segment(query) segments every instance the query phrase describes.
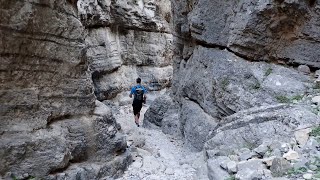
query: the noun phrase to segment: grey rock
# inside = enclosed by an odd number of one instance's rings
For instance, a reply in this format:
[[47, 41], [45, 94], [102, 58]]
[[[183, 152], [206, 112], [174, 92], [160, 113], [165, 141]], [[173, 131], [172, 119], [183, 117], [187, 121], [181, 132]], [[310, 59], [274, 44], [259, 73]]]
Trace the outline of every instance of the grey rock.
[[307, 179], [312, 179], [313, 175], [314, 174], [307, 173], [305, 174], [303, 174], [303, 178], [309, 180]]
[[[319, 51], [313, 52], [311, 47], [318, 44], [312, 42], [312, 40], [306, 40], [294, 34], [296, 30], [292, 29], [288, 32], [299, 39], [294, 41], [286, 38], [279, 41], [278, 39], [283, 31], [288, 28], [280, 22], [293, 23], [295, 27], [302, 27], [298, 32], [306, 33], [306, 36], [311, 36], [315, 39], [319, 39], [319, 34], [313, 30], [318, 26], [313, 23], [318, 21], [316, 16], [305, 22], [303, 17], [314, 13], [314, 10], [309, 10], [307, 3], [298, 1], [287, 1], [280, 3], [274, 1], [258, 2], [244, 1], [228, 2], [200, 0], [192, 9], [188, 16], [188, 22], [192, 37], [206, 44], [215, 44], [231, 48], [231, 50], [236, 52], [251, 59], [261, 59], [266, 60], [275, 57], [283, 59], [289, 59], [295, 62], [312, 66], [319, 67], [319, 61], [314, 59], [319, 56]], [[299, 15], [295, 18], [279, 18], [281, 17], [291, 17], [293, 12]], [[303, 48], [310, 53], [307, 54], [299, 53]], [[271, 16], [279, 20], [273, 22], [270, 18]], [[289, 45], [283, 45], [287, 41], [293, 42]], [[286, 11], [279, 11], [280, 7]], [[273, 55], [272, 51], [276, 51]]]
[[298, 153], [296, 151], [290, 150], [288, 152], [283, 155], [283, 157], [287, 160], [291, 161], [292, 160], [296, 160], [300, 157]]
[[264, 169], [266, 169], [265, 165], [263, 164], [262, 160], [256, 159], [252, 159], [248, 161], [239, 162], [238, 165], [238, 171], [235, 178], [243, 180], [256, 179], [262, 179], [262, 178], [264, 175]]
[[[288, 102], [290, 98], [307, 91], [308, 87], [312, 87], [312, 80], [307, 76], [300, 74], [294, 70], [276, 65], [269, 65], [265, 63], [252, 63], [234, 55], [231, 52], [197, 46], [194, 50], [192, 57], [186, 62], [180, 62], [181, 70], [177, 72], [175, 76], [179, 77], [174, 83], [177, 90], [177, 97], [187, 97], [198, 103], [204, 111], [213, 117], [220, 118], [234, 114], [236, 112], [254, 107], [258, 107], [266, 105]], [[236, 72], [237, 76], [233, 76]]]
[[299, 66], [298, 67], [298, 71], [304, 74], [310, 74], [310, 72], [311, 72], [309, 67], [306, 65], [301, 65]]
[[253, 159], [246, 161], [242, 161], [238, 163], [238, 170], [239, 172], [244, 170], [246, 169], [257, 170], [261, 170], [266, 168], [266, 166], [264, 165], [262, 160], [260, 159]]
[[81, 21], [88, 31], [85, 41], [87, 48], [85, 56], [90, 62], [90, 68], [95, 90], [95, 94], [99, 100], [108, 100], [116, 98], [117, 95], [128, 90], [132, 85], [137, 77], [141, 77], [145, 86], [151, 91], [158, 90], [171, 86], [172, 73], [173, 37], [171, 33], [171, 5], [169, 0], [165, 0], [155, 1], [151, 0], [126, 2], [126, 1], [99, 1], [78, 0], [77, 6]]
[[[298, 106], [284, 105], [277, 105], [275, 106], [269, 106], [261, 108], [254, 108], [246, 111], [240, 112], [226, 118], [225, 121], [230, 122], [225, 124], [217, 129], [215, 134], [206, 144], [206, 149], [218, 150], [227, 154], [241, 148], [250, 146], [254, 148], [263, 142], [270, 140], [274, 141], [289, 142], [292, 138], [293, 134], [290, 132], [297, 128], [299, 125], [316, 124], [318, 117], [307, 109]], [[280, 154], [272, 154], [274, 155], [281, 156], [281, 151]], [[300, 118], [303, 113], [304, 118]]]
[[311, 131], [310, 127], [305, 129], [298, 130], [294, 133], [295, 137], [295, 138], [299, 145], [304, 146], [307, 142], [309, 138], [309, 134]]
[[271, 166], [270, 169], [272, 173], [272, 175], [276, 177], [283, 176], [291, 167], [290, 163], [286, 160], [282, 158], [275, 158], [273, 161]]
[[208, 174], [209, 179], [214, 180], [224, 180], [230, 177], [229, 173], [221, 168], [220, 166], [220, 162], [223, 161], [228, 160], [228, 157], [222, 156], [207, 160]]
[[255, 152], [261, 156], [265, 156], [264, 155], [269, 149], [269, 148], [266, 144], [262, 144], [260, 145], [256, 148], [254, 149], [254, 153]]
[[229, 161], [226, 166], [227, 166], [227, 169], [229, 173], [236, 173], [238, 171], [237, 167], [237, 163], [234, 161]]
[[197, 104], [191, 101], [187, 100], [186, 99], [183, 103], [181, 110], [181, 121], [182, 125], [184, 128], [184, 136], [186, 141], [189, 146], [190, 147], [198, 151], [202, 151], [204, 143], [212, 136], [211, 134], [217, 125], [217, 121], [201, 109], [201, 107]]
[[316, 78], [320, 77], [320, 70], [316, 70], [315, 72], [315, 76]]
[[149, 123], [151, 123], [157, 126], [161, 127], [162, 125], [162, 121], [166, 113], [169, 109], [173, 107], [173, 102], [169, 95], [163, 95], [159, 97], [154, 101], [146, 112], [144, 116], [144, 123], [143, 123], [145, 127], [148, 127]]
[[182, 135], [181, 128], [180, 117], [178, 113], [178, 109], [171, 109], [167, 111], [162, 121], [162, 128], [161, 126], [162, 131], [166, 134], [172, 135], [176, 137], [181, 137]]
[[255, 153], [254, 153], [250, 150], [246, 148], [242, 148], [244, 149], [241, 149], [238, 155], [239, 155], [240, 161], [245, 161], [252, 158], [254, 155], [255, 157]]
[[271, 152], [270, 156], [271, 154], [271, 156], [282, 157], [282, 153], [283, 154], [280, 149], [275, 149]]
[[316, 104], [320, 105], [320, 96], [316, 96], [312, 98], [312, 102]]
[[319, 168], [315, 165], [311, 164], [307, 167], [311, 170], [314, 171], [315, 171]]

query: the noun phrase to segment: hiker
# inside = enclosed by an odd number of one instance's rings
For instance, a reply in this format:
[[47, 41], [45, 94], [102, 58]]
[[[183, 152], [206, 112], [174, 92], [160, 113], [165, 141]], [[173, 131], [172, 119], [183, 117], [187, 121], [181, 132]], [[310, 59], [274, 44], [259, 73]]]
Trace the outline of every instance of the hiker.
[[146, 102], [146, 95], [145, 95], [147, 91], [141, 84], [141, 80], [142, 79], [138, 78], [136, 80], [137, 85], [133, 87], [132, 88], [129, 96], [131, 99], [133, 94], [134, 95], [133, 104], [132, 102], [134, 117], [135, 115], [135, 122], [138, 127], [140, 127], [139, 122], [140, 113], [142, 106], [142, 104]]

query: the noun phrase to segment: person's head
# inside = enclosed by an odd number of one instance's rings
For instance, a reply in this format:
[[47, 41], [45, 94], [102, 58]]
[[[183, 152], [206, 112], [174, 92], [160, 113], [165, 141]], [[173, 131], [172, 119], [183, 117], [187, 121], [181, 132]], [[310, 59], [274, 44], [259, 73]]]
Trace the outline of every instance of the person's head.
[[141, 82], [141, 78], [137, 78], [136, 81], [139, 85]]

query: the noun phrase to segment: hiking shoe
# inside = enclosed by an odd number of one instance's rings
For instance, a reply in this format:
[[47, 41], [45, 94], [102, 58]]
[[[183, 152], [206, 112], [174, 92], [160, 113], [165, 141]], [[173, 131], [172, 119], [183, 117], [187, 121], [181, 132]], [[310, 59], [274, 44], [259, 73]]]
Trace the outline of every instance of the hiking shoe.
[[137, 127], [140, 127], [139, 123], [136, 123]]

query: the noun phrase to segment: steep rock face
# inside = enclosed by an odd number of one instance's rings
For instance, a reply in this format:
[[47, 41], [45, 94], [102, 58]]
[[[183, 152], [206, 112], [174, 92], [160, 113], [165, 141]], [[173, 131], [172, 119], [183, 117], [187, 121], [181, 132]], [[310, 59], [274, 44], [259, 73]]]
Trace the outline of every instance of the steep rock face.
[[173, 46], [172, 47], [173, 38], [170, 27], [171, 21], [171, 8], [169, 0], [154, 1], [150, 0], [125, 1], [79, 0], [78, 4], [81, 20], [89, 31], [86, 41], [88, 48], [86, 56], [91, 63], [90, 70], [91, 68], [95, 89], [95, 94], [99, 100], [107, 100], [115, 98], [123, 92], [128, 90], [134, 84], [137, 77], [141, 77], [144, 85], [150, 90], [159, 90], [166, 87], [171, 86]]
[[[312, 48], [319, 46], [319, 34], [315, 29], [319, 27], [318, 18], [319, 1], [270, 1], [254, 1], [248, 0], [232, 1], [186, 0], [184, 1], [172, 1], [174, 29], [178, 35], [174, 39], [175, 50], [174, 55], [173, 100], [178, 106], [179, 115], [178, 126], [187, 144], [191, 145], [197, 151], [205, 150], [207, 157], [208, 179], [224, 179], [233, 176], [238, 179], [272, 179], [275, 169], [280, 170], [276, 162], [287, 163], [287, 152], [298, 151], [302, 157], [295, 166], [303, 163], [305, 157], [314, 157], [310, 154], [303, 154], [303, 148], [315, 147], [311, 140], [305, 147], [297, 142], [300, 138], [294, 136], [295, 132], [304, 131], [309, 127], [316, 127], [320, 120], [318, 106], [312, 104], [312, 97], [316, 97], [320, 92], [313, 71], [320, 68], [319, 51]], [[163, 122], [167, 116], [176, 114], [171, 111], [156, 113], [151, 109], [146, 112], [148, 123], [153, 123], [159, 126], [159, 122]], [[262, 162], [267, 162], [271, 155], [280, 159], [274, 161], [273, 167], [269, 170]], [[162, 114], [166, 114], [162, 119], [158, 119]], [[150, 107], [161, 107], [161, 105], [154, 105]], [[310, 136], [304, 135], [306, 141]], [[283, 168], [281, 173], [288, 169]], [[311, 67], [311, 73], [307, 66]], [[156, 117], [158, 122], [153, 121]], [[258, 168], [253, 171], [252, 167]]]
[[[295, 68], [284, 65], [304, 64], [316, 69], [320, 67], [319, 52], [310, 47], [318, 47], [318, 32], [312, 30], [317, 26], [319, 2], [315, 1], [218, 1], [196, 0], [198, 1], [172, 1], [174, 28], [179, 35], [174, 41], [176, 49], [174, 59], [173, 96], [181, 107], [189, 106], [193, 102], [203, 110], [203, 116], [211, 115], [213, 126], [206, 126], [205, 132], [212, 132], [207, 134], [207, 140], [213, 137], [216, 130], [215, 122], [222, 126], [225, 122], [228, 116], [256, 107], [296, 102], [306, 95], [316, 93], [314, 78], [309, 75], [305, 75], [299, 72]], [[184, 126], [184, 136], [188, 138], [188, 134], [194, 136], [193, 128]], [[201, 128], [202, 122], [194, 118], [195, 123]], [[182, 110], [180, 119], [186, 112]], [[199, 144], [193, 144], [200, 150]], [[181, 119], [182, 126], [185, 121]], [[300, 125], [306, 124], [304, 120]], [[318, 118], [313, 116], [313, 120]]]
[[317, 49], [319, 45], [319, 33], [315, 30], [319, 28], [319, 1], [277, 1], [273, 0], [261, 1], [241, 0], [243, 1], [217, 1], [199, 0], [197, 1], [187, 1], [187, 7], [192, 9], [184, 19], [188, 21], [182, 27], [181, 31], [187, 33], [195, 40], [207, 45], [213, 45], [227, 47], [234, 52], [240, 55], [256, 61], [283, 61], [288, 64], [304, 64], [318, 68], [320, 67], [318, 58], [320, 53]]
[[126, 152], [126, 141], [122, 134], [118, 132], [119, 127], [109, 110], [103, 104], [95, 103], [91, 75], [88, 70], [88, 62], [86, 58], [85, 28], [78, 18], [76, 4], [70, 4], [75, 1], [35, 1], [31, 0], [21, 1], [11, 1], [5, 0], [0, 2], [0, 59], [1, 63], [0, 72], [0, 162], [0, 178], [26, 179], [32, 177], [54, 179], [70, 179], [80, 176], [84, 179], [93, 179], [119, 175], [130, 162], [130, 154]]

